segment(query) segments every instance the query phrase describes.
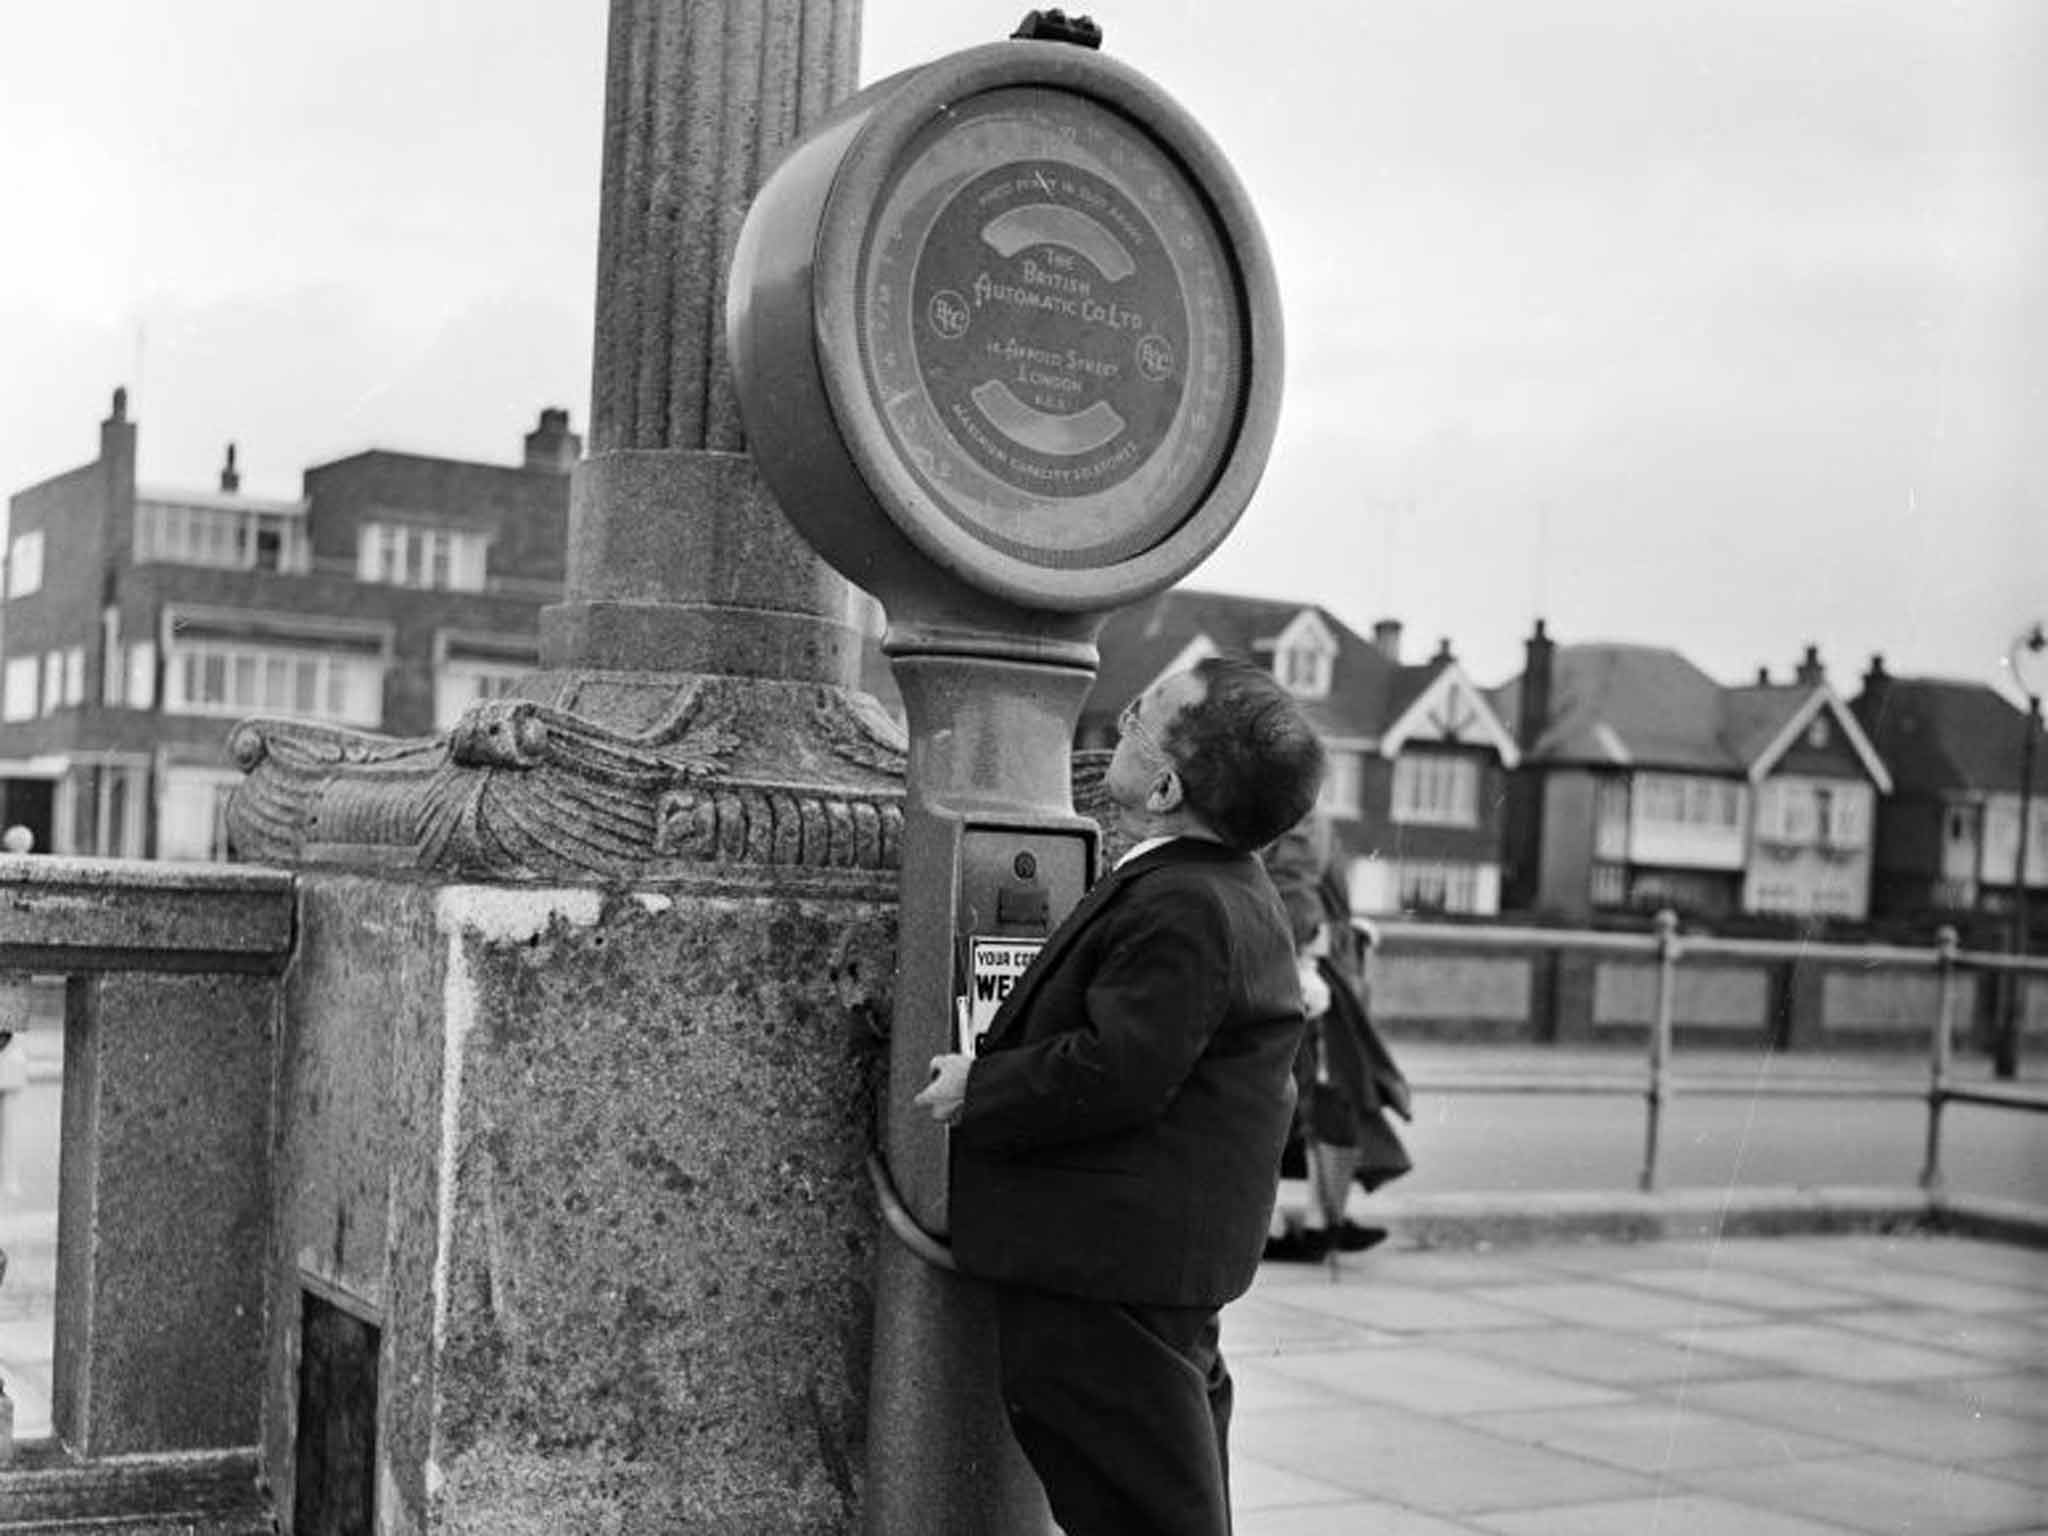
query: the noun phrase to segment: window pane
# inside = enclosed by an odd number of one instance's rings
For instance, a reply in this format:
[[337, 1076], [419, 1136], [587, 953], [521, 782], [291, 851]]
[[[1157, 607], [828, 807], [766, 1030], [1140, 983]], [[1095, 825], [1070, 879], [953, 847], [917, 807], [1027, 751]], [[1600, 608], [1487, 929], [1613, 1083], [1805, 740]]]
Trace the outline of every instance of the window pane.
[[[156, 648], [153, 641], [142, 641], [128, 648], [128, 672], [126, 686], [126, 701], [129, 707], [145, 709], [154, 707], [156, 683]], [[186, 696], [190, 697], [189, 687]]]
[[259, 700], [258, 685], [258, 658], [251, 655], [237, 655], [233, 659], [229, 700], [238, 708], [256, 708]]

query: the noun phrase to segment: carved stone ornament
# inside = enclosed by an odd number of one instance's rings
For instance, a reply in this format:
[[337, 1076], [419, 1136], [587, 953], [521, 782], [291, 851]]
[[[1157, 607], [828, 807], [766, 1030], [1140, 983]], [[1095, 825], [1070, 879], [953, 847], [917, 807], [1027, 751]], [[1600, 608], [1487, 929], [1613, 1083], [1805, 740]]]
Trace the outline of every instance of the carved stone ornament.
[[[445, 877], [508, 881], [655, 881], [720, 872], [883, 872], [899, 868], [904, 741], [899, 729], [869, 696], [828, 687], [700, 677], [663, 688], [658, 712], [644, 706], [654, 690], [617, 676], [541, 673], [524, 690], [553, 696], [499, 699], [473, 706], [446, 735], [401, 740], [303, 720], [256, 718], [239, 723], [228, 740], [231, 757], [247, 776], [227, 804], [227, 829], [234, 857], [243, 861], [410, 869]], [[566, 705], [603, 702], [602, 715], [631, 722], [612, 727]], [[643, 708], [621, 710], [605, 691], [636, 693]]]

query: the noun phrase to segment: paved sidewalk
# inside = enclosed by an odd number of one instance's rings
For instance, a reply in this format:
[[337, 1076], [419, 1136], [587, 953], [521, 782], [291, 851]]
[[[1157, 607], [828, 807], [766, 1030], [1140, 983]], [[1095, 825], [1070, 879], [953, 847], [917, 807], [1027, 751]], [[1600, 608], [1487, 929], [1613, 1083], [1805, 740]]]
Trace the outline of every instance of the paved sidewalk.
[[[1224, 1314], [1224, 1344], [1239, 1386], [1233, 1445], [1236, 1536], [1676, 1536], [1982, 1536], [2048, 1532], [2048, 1252], [1916, 1233], [1904, 1236], [1790, 1237], [1375, 1252], [1329, 1265], [1265, 1265], [1252, 1292]], [[0, 1290], [0, 1362], [24, 1437], [48, 1432], [50, 1255], [14, 1222], [17, 1263]]]
[[1903, 1236], [1788, 1237], [1372, 1253], [1329, 1265], [1266, 1265], [1250, 1295], [1225, 1312], [1224, 1345], [1239, 1386], [1232, 1473], [1239, 1536], [1838, 1536], [1845, 1532], [1935, 1536], [2048, 1531], [2048, 1252], [1915, 1233]]

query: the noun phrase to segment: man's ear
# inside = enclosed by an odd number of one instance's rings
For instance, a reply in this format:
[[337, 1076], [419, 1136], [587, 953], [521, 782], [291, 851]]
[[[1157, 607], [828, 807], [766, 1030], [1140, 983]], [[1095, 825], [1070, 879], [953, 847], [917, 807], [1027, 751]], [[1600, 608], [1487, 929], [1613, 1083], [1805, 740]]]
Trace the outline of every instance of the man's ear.
[[1156, 773], [1148, 790], [1145, 805], [1146, 810], [1155, 815], [1168, 815], [1181, 808], [1184, 802], [1184, 788], [1178, 770], [1165, 766]]

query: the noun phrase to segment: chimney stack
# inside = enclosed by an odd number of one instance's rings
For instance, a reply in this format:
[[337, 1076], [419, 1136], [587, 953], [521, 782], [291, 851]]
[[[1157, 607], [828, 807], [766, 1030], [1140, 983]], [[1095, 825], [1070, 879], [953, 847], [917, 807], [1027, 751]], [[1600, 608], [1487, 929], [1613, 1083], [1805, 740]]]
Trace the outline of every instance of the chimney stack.
[[1520, 711], [1516, 722], [1517, 744], [1524, 752], [1532, 751], [1547, 727], [1553, 696], [1555, 643], [1548, 637], [1545, 622], [1539, 618], [1535, 622], [1532, 634], [1525, 644], [1525, 666], [1520, 689]]
[[581, 457], [583, 444], [581, 436], [569, 430], [569, 411], [558, 407], [548, 407], [540, 411], [537, 428], [524, 437], [524, 468], [567, 474]]
[[1876, 728], [1887, 709], [1889, 689], [1892, 678], [1885, 668], [1882, 653], [1873, 653], [1862, 681], [1861, 693], [1855, 701], [1855, 713], [1866, 728]]
[[1820, 685], [1825, 679], [1825, 668], [1819, 657], [1817, 646], [1810, 644], [1805, 647], [1804, 655], [1795, 672], [1796, 681], [1802, 685], [1810, 687]]
[[219, 475], [219, 484], [221, 491], [228, 493], [238, 492], [241, 480], [237, 466], [237, 450], [234, 442], [229, 442], [226, 446], [224, 462]]
[[1401, 662], [1401, 646], [1403, 626], [1400, 620], [1382, 619], [1373, 624], [1372, 641], [1375, 648], [1385, 659], [1397, 664]]
[[1451, 664], [1455, 659], [1449, 636], [1440, 637], [1438, 649], [1431, 659], [1433, 664]]
[[100, 462], [108, 467], [114, 494], [132, 496], [137, 443], [137, 426], [128, 418], [128, 392], [124, 386], [113, 390], [110, 413], [100, 424]]

